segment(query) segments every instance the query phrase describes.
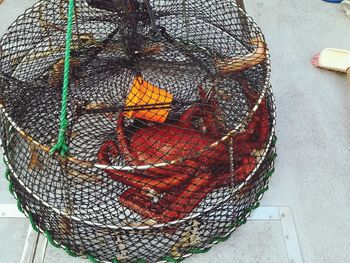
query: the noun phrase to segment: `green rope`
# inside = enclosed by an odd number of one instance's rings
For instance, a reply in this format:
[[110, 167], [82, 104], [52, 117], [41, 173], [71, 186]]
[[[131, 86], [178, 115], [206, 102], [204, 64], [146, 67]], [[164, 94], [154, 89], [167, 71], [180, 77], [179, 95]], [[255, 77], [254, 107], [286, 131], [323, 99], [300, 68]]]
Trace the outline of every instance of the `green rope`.
[[242, 218], [244, 219], [237, 220], [237, 226], [240, 226], [246, 223], [247, 221], [247, 219], [246, 218]]
[[34, 231], [39, 232], [39, 230], [36, 225], [34, 221], [33, 215], [30, 213], [28, 213], [29, 220], [32, 227]]
[[271, 157], [271, 160], [274, 161], [278, 155], [276, 154], [278, 153], [274, 153]]
[[91, 256], [92, 255], [87, 255], [87, 258], [93, 263], [98, 263], [100, 262], [96, 260], [95, 257]]
[[260, 206], [260, 202], [255, 203], [257, 204], [252, 205], [249, 207], [248, 207], [247, 211], [248, 213], [251, 212], [256, 209]]
[[258, 197], [262, 194], [263, 194], [267, 191], [269, 190], [269, 186], [267, 186], [261, 189], [261, 190], [257, 192], [256, 196]]
[[17, 198], [17, 207], [20, 212], [23, 213], [23, 209], [19, 198]]
[[70, 59], [70, 53], [72, 37], [72, 32], [74, 13], [74, 0], [69, 0], [68, 18], [66, 36], [66, 44], [65, 53], [64, 70], [63, 85], [62, 96], [61, 109], [60, 122], [60, 126], [58, 138], [57, 142], [50, 151], [51, 155], [58, 151], [62, 157], [65, 157], [69, 150], [69, 149], [66, 143], [65, 136], [66, 131], [68, 127], [67, 112], [67, 103], [68, 91], [69, 81]]
[[202, 254], [206, 253], [211, 249], [209, 248], [200, 249], [198, 248], [193, 248], [189, 249], [189, 252], [195, 254]]
[[268, 173], [265, 174], [264, 179], [267, 179], [271, 177], [275, 171], [275, 168], [271, 169]]
[[73, 251], [67, 247], [64, 249], [67, 254], [73, 257], [78, 257], [78, 254]]
[[8, 189], [11, 194], [15, 193], [14, 192], [13, 182], [12, 181], [10, 177], [11, 175], [10, 170], [7, 165], [5, 161], [4, 161], [6, 169], [5, 172], [5, 177], [8, 182], [9, 182]]
[[11, 181], [10, 178], [10, 170], [6, 165], [5, 177], [7, 181]]
[[10, 179], [9, 183], [9, 187], [8, 185], [9, 191], [12, 195], [13, 193], [14, 195], [14, 190], [13, 183]]
[[275, 147], [278, 139], [277, 138], [276, 134], [275, 136], [273, 136], [272, 142], [271, 146], [272, 144], [272, 147]]
[[172, 257], [168, 256], [162, 259], [165, 261], [171, 263], [178, 263], [183, 261], [183, 259], [176, 259]]
[[47, 229], [44, 233], [51, 245], [52, 245], [57, 248], [61, 248], [61, 245], [57, 244], [54, 240], [51, 234]]
[[235, 222], [233, 223], [232, 223], [227, 227], [232, 230], [232, 229], [237, 228], [237, 223]]
[[218, 237], [213, 240], [212, 243], [216, 244], [227, 241], [230, 237], [232, 235], [230, 234], [226, 235], [228, 236], [222, 237]]

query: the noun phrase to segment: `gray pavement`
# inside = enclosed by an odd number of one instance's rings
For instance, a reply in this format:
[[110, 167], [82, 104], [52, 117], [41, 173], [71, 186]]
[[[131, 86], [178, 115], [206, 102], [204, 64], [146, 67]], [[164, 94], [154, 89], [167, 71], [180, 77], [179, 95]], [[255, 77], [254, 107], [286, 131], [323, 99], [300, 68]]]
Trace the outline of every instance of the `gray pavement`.
[[[318, 0], [246, 0], [246, 7], [248, 12], [262, 29], [265, 34], [270, 48], [272, 63], [272, 82], [276, 96], [277, 112], [278, 157], [275, 174], [271, 181], [270, 188], [262, 202], [262, 206], [286, 206], [292, 209], [304, 262], [309, 263], [349, 263], [350, 243], [350, 87], [344, 75], [313, 68], [309, 63], [313, 54], [327, 47], [350, 49], [350, 20], [337, 5], [328, 4]], [[215, 247], [207, 254], [195, 256], [184, 262], [195, 263], [238, 262], [246, 263], [257, 262], [261, 263], [288, 262], [282, 229], [280, 221], [250, 221], [236, 231], [228, 241]], [[0, 219], [0, 263], [18, 263], [29, 223], [22, 219]], [[0, 6], [0, 36], [15, 18], [35, 1], [29, 0], [5, 0]], [[88, 262], [81, 259], [72, 259], [62, 251], [49, 247], [45, 263]], [[1, 176], [0, 183], [0, 203], [15, 203], [7, 191], [5, 180]], [[0, 165], [0, 173], [4, 174], [4, 167]]]

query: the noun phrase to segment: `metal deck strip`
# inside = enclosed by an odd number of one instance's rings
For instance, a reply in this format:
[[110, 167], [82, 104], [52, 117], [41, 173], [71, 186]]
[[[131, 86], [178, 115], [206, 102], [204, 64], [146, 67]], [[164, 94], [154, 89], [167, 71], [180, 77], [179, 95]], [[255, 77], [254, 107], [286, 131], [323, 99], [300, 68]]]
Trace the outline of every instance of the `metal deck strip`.
[[25, 217], [23, 213], [20, 212], [15, 204], [0, 204], [0, 218], [23, 218]]
[[26, 239], [26, 241], [22, 255], [22, 257], [20, 263], [40, 263], [44, 262], [46, 251], [48, 241], [46, 237], [33, 230], [31, 226], [29, 226], [28, 233]]
[[254, 220], [252, 221], [261, 220], [265, 221], [268, 220], [280, 220], [280, 211], [278, 207], [259, 207], [258, 209], [254, 210], [248, 220]]
[[303, 261], [297, 233], [291, 208], [287, 207], [281, 207], [279, 208], [280, 212], [280, 216], [283, 230], [284, 234], [284, 238], [286, 246], [288, 256], [289, 260], [289, 263], [302, 263]]

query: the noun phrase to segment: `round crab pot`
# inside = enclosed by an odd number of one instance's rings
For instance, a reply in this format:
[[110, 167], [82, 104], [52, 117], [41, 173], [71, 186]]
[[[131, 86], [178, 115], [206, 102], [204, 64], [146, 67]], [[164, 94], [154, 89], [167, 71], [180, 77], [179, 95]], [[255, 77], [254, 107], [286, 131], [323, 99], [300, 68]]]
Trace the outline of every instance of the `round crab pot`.
[[[269, 82], [270, 64], [267, 46], [260, 30], [246, 13], [228, 0], [197, 1], [133, 0], [110, 1], [106, 0], [84, 0], [70, 1], [70, 14], [68, 1], [45, 0], [39, 2], [29, 9], [12, 24], [0, 41], [0, 116], [1, 126], [0, 135], [10, 188], [23, 212], [29, 217], [34, 228], [46, 235], [53, 245], [64, 248], [70, 255], [86, 257], [95, 262], [175, 262], [196, 253], [207, 251], [212, 245], [227, 239], [236, 228], [245, 222], [251, 211], [258, 206], [273, 171], [275, 152], [275, 113], [274, 100]], [[52, 151], [58, 140], [66, 144], [66, 151]], [[65, 53], [66, 36], [71, 37], [70, 55]], [[69, 61], [70, 71], [64, 74], [65, 60]], [[71, 34], [65, 30], [72, 20]]]

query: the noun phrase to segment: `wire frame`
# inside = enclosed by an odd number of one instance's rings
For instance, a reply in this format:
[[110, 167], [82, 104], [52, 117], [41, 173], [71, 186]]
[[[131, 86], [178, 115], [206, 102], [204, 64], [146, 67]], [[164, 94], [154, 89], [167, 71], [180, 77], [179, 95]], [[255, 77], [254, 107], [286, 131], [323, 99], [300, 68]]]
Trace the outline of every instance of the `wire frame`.
[[59, 127], [67, 14], [67, 1], [39, 1], [15, 21], [0, 41], [0, 112], [2, 148], [15, 195], [37, 229], [46, 234], [53, 243], [66, 249], [69, 253], [104, 262], [125, 262], [177, 260], [205, 250], [231, 234], [244, 220], [260, 199], [267, 186], [275, 154], [274, 142], [275, 108], [269, 81], [270, 63], [266, 43], [260, 30], [246, 13], [233, 3], [222, 0], [198, 1], [138, 1], [80, 0], [75, 2], [75, 10], [68, 105], [69, 129], [66, 134], [70, 151], [66, 158], [48, 154], [55, 142]]

